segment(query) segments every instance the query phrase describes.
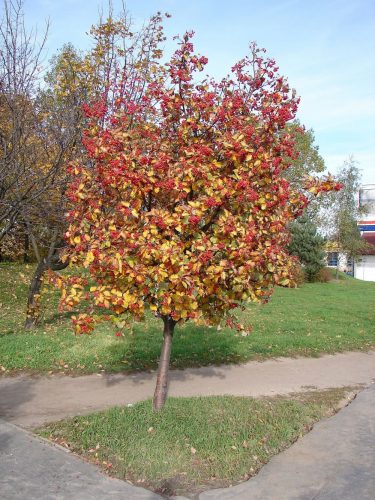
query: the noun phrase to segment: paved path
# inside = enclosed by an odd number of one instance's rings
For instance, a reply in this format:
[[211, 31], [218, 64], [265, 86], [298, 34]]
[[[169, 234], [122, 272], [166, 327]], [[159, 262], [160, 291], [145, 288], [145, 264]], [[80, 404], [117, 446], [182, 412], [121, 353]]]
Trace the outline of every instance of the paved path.
[[[181, 370], [171, 371], [170, 396], [214, 395], [227, 394], [253, 396], [283, 394], [314, 388], [320, 389], [370, 383], [375, 377], [375, 350], [368, 353], [354, 352], [323, 356], [319, 358], [282, 358], [261, 362], [251, 362], [241, 365], [230, 365]], [[153, 396], [156, 373], [140, 373], [133, 375], [120, 374], [112, 375], [92, 375], [73, 378], [66, 376], [30, 377], [24, 376], [5, 378], [0, 378], [0, 416], [6, 420], [28, 428], [65, 417], [86, 413], [112, 406], [132, 403]]]

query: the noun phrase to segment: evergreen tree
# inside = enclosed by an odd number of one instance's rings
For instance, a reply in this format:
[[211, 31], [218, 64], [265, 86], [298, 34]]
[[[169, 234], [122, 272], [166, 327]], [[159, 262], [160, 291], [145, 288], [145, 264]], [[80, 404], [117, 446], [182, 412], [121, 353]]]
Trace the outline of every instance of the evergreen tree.
[[292, 238], [288, 248], [290, 254], [298, 257], [303, 267], [307, 281], [315, 281], [317, 274], [324, 266], [324, 253], [323, 248], [325, 239], [317, 233], [317, 229], [313, 222], [305, 215], [304, 215], [290, 225], [290, 230]]

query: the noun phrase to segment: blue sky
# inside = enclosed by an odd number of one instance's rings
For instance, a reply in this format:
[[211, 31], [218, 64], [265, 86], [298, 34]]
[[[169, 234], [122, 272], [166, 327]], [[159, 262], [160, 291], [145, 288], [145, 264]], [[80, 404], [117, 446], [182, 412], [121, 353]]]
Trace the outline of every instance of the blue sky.
[[[269, 56], [276, 59], [282, 74], [287, 77], [302, 99], [298, 116], [307, 128], [313, 128], [317, 144], [329, 170], [333, 173], [351, 154], [359, 162], [363, 183], [375, 183], [375, 0], [369, 0], [215, 0], [127, 0], [126, 6], [136, 23], [140, 23], [156, 11], [169, 12], [173, 17], [166, 22], [166, 32], [169, 37], [191, 29], [195, 31], [195, 45], [198, 51], [209, 58], [208, 72], [217, 77], [224, 76], [235, 62], [246, 54], [249, 42], [254, 41], [267, 50]], [[45, 18], [50, 18], [51, 25], [47, 48], [49, 57], [66, 42], [71, 42], [79, 48], [88, 47], [88, 38], [85, 34], [97, 20], [100, 6], [107, 3], [94, 0], [25, 0], [26, 23], [43, 28]], [[121, 5], [120, 0], [112, 0], [115, 9]], [[166, 49], [170, 48], [172, 42], [167, 42]]]

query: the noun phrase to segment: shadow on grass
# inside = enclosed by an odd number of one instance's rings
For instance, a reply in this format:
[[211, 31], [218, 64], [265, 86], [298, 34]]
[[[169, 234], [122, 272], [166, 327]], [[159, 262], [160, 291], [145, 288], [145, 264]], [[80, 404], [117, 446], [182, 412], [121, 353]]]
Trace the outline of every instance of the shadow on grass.
[[7, 336], [14, 335], [15, 335], [15, 333], [14, 329], [9, 329], [9, 330], [1, 332], [0, 333], [0, 339]]
[[[176, 328], [172, 347], [170, 369], [182, 369], [188, 367], [195, 367], [243, 362], [242, 356], [238, 352], [238, 340], [234, 336], [233, 332], [219, 332], [212, 329], [187, 324]], [[134, 372], [157, 369], [162, 342], [162, 325], [160, 321], [160, 325], [151, 325], [146, 328], [144, 324], [134, 327], [134, 334], [126, 338], [126, 342], [121, 342], [107, 346], [104, 355], [103, 369], [107, 372], [121, 372], [126, 371]], [[217, 376], [217, 373], [212, 373], [212, 376]], [[211, 376], [207, 371], [207, 376]]]
[[38, 326], [51, 325], [56, 323], [56, 321], [61, 322], [65, 320], [70, 320], [71, 316], [78, 313], [72, 311], [68, 311], [64, 312], [58, 312], [51, 314], [50, 314], [46, 317], [42, 317]]

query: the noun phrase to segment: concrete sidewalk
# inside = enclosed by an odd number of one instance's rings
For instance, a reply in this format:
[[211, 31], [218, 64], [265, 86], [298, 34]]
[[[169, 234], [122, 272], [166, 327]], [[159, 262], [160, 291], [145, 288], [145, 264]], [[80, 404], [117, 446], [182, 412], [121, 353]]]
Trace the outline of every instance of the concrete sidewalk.
[[[375, 487], [375, 384], [360, 393], [354, 401], [336, 415], [317, 424], [311, 432], [282, 453], [275, 457], [251, 480], [231, 488], [212, 490], [198, 495], [199, 500], [348, 500], [374, 500]], [[91, 465], [83, 462], [65, 450], [45, 442], [11, 424], [0, 421], [0, 496], [2, 500], [101, 500], [160, 499], [160, 496], [118, 480], [108, 478]]]
[[[258, 362], [250, 362], [240, 365], [209, 366], [200, 368], [171, 371], [169, 396], [221, 395], [226, 394], [250, 396], [269, 396], [309, 390], [368, 384], [375, 379], [375, 351], [365, 352], [351, 352], [324, 356], [317, 358], [282, 358]], [[32, 377], [23, 375], [21, 376], [0, 378], [0, 418], [24, 427], [32, 428], [47, 422], [86, 413], [116, 405], [123, 405], [136, 402], [151, 397], [154, 391], [156, 374], [151, 372], [144, 372], [136, 374], [92, 375], [74, 377], [57, 375]]]

